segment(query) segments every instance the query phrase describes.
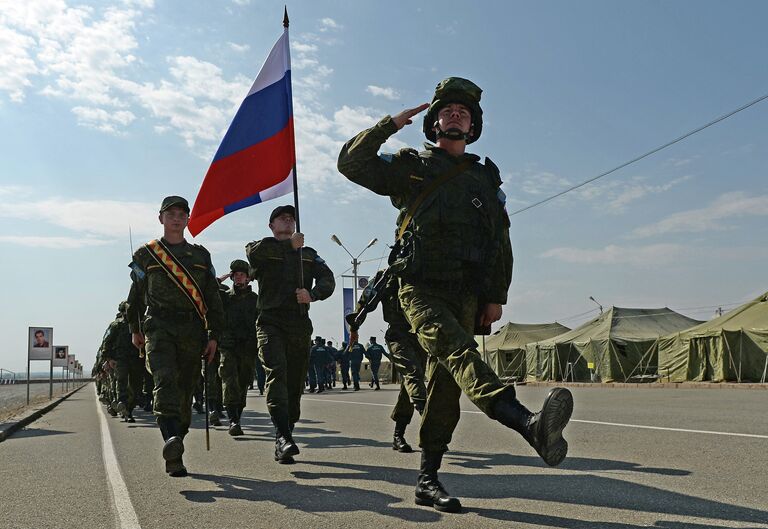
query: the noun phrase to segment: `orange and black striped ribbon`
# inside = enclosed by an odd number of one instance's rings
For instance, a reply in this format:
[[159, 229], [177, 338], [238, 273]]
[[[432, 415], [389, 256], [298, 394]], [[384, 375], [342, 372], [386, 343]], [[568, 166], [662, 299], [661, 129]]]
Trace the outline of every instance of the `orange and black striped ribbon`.
[[187, 297], [193, 305], [197, 313], [203, 322], [206, 323], [207, 306], [201, 293], [201, 290], [190, 273], [185, 268], [171, 253], [160, 240], [151, 240], [146, 246], [157, 263], [163, 267], [168, 275]]

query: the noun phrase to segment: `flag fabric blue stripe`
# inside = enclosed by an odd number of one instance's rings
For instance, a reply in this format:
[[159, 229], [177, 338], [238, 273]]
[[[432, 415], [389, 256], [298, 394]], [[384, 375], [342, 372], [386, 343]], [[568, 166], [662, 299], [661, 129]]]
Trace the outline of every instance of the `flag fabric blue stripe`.
[[246, 207], [260, 203], [262, 200], [260, 194], [257, 194], [226, 206], [223, 208], [226, 215], [227, 214], [233, 212]]
[[284, 129], [293, 113], [291, 91], [291, 75], [289, 69], [283, 78], [261, 90], [246, 97], [240, 107], [214, 157], [214, 162], [268, 139]]

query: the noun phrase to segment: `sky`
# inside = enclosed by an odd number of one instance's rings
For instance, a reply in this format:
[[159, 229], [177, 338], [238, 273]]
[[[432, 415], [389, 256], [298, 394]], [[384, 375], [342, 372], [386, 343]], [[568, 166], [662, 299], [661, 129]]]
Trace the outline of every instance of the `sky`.
[[[451, 75], [469, 78], [483, 89], [484, 126], [481, 138], [468, 149], [500, 166], [510, 213], [617, 166], [767, 93], [768, 3], [712, 1], [404, 1], [373, 2], [301, 0], [288, 4], [302, 232], [338, 276], [335, 295], [311, 307], [315, 333], [337, 342], [342, 337], [342, 275], [350, 273], [350, 257], [329, 238], [335, 233], [356, 256], [374, 237], [380, 241], [362, 254], [361, 274], [373, 274], [392, 241], [396, 213], [387, 200], [352, 184], [334, 166], [342, 143], [385, 116], [430, 101], [437, 82]], [[221, 138], [272, 45], [282, 33], [283, 3], [264, 0], [98, 0], [0, 0], [0, 331], [4, 337], [0, 368], [25, 371], [28, 326], [54, 326], [54, 343], [68, 346], [89, 371], [105, 330], [129, 290], [130, 228], [134, 247], [162, 234], [156, 215], [163, 196], [177, 194], [194, 199]], [[768, 101], [764, 101], [667, 149], [546, 204], [511, 216], [515, 271], [502, 321], [529, 323], [557, 321], [572, 328], [599, 314], [598, 306], [643, 307], [669, 307], [697, 319], [710, 319], [718, 307], [728, 310], [768, 290]], [[193, 240], [209, 248], [218, 272], [243, 255], [246, 242], [268, 236], [268, 216], [273, 207], [293, 200], [290, 195], [225, 216]], [[420, 117], [382, 147], [389, 152], [423, 143]], [[384, 324], [378, 315], [366, 321], [360, 337], [382, 336]]]

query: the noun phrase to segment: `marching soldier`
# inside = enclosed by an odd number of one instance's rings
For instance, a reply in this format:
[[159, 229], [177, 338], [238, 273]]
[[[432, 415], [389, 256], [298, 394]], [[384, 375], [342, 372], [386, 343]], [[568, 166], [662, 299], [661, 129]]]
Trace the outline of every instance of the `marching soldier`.
[[253, 381], [254, 363], [258, 353], [258, 347], [255, 327], [258, 313], [258, 297], [249, 284], [249, 265], [245, 260], [237, 259], [230, 263], [230, 277], [233, 282], [233, 286], [224, 297], [225, 326], [220, 346], [221, 362], [219, 370], [223, 384], [224, 403], [230, 421], [229, 434], [233, 436], [242, 435], [241, 418], [246, 402], [248, 385]]
[[146, 366], [154, 379], [154, 391], [153, 411], [165, 442], [162, 452], [168, 474], [175, 477], [188, 475], [182, 459], [184, 448], [183, 440], [190, 428], [192, 398], [196, 383], [200, 377], [201, 354], [210, 363], [217, 349], [217, 342], [223, 326], [223, 312], [216, 276], [209, 252], [202, 246], [188, 243], [184, 237], [190, 210], [187, 200], [178, 196], [168, 196], [162, 202], [158, 218], [163, 227], [163, 237], [146, 243], [134, 253], [131, 268], [132, 284], [128, 299], [130, 309], [128, 318], [133, 343], [137, 348], [146, 347]]
[[308, 369], [308, 359], [311, 342], [312, 324], [308, 313], [310, 304], [328, 298], [336, 287], [333, 273], [314, 249], [304, 246], [304, 235], [296, 232], [296, 214], [293, 205], [278, 206], [269, 216], [269, 226], [274, 236], [250, 243], [245, 247], [251, 270], [251, 278], [256, 279], [259, 285], [257, 332], [259, 355], [266, 373], [266, 395], [267, 407], [276, 430], [276, 438], [274, 459], [280, 463], [292, 463], [299, 450], [292, 437], [293, 426], [300, 419], [300, 401]]
[[[511, 280], [512, 254], [499, 170], [488, 158], [482, 164], [477, 156], [466, 152], [466, 146], [480, 137], [483, 122], [479, 87], [466, 79], [451, 77], [438, 84], [431, 104], [424, 104], [384, 119], [345, 143], [338, 159], [338, 170], [350, 180], [390, 199], [400, 213], [396, 249], [390, 261], [399, 278], [399, 301], [407, 319], [428, 355], [428, 397], [420, 428], [421, 467], [416, 490], [416, 503], [449, 512], [461, 511], [461, 502], [448, 494], [436, 476], [460, 415], [459, 400], [462, 390], [486, 415], [519, 432], [549, 465], [556, 466], [566, 457], [568, 444], [561, 434], [573, 411], [572, 394], [565, 388], [552, 389], [539, 413], [532, 413], [516, 399], [514, 386], [505, 386], [479, 355], [474, 338], [476, 326], [484, 331], [494, 322], [499, 320]], [[406, 148], [393, 155], [377, 153], [386, 140], [426, 109], [422, 130], [431, 142], [422, 153]]]

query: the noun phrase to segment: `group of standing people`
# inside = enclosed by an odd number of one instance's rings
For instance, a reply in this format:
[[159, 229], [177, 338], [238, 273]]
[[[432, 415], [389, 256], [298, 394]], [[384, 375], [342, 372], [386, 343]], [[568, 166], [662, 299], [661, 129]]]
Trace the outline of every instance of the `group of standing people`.
[[341, 349], [334, 348], [332, 340], [326, 342], [318, 335], [310, 351], [309, 369], [306, 383], [309, 393], [320, 393], [332, 387], [336, 387], [337, 377], [337, 366], [341, 377], [342, 391], [352, 387], [354, 391], [360, 391], [360, 373], [364, 358], [368, 359], [371, 376], [369, 386], [375, 390], [380, 390], [380, 384], [379, 373], [383, 357], [389, 356], [385, 349], [378, 343], [376, 337], [370, 337], [367, 348], [358, 342], [349, 345], [345, 342], [341, 343]]
[[[463, 393], [489, 417], [521, 434], [549, 466], [555, 466], [565, 458], [568, 446], [562, 434], [574, 408], [571, 393], [565, 388], [552, 389], [539, 412], [531, 412], [517, 399], [514, 386], [506, 386], [480, 356], [474, 338], [500, 319], [511, 280], [513, 258], [499, 170], [493, 162], [466, 152], [466, 146], [480, 137], [483, 122], [479, 87], [466, 79], [451, 77], [438, 84], [432, 102], [387, 117], [345, 143], [339, 156], [338, 170], [351, 181], [388, 198], [399, 212], [395, 243], [388, 267], [369, 296], [383, 305], [388, 328], [386, 339], [394, 362], [403, 376], [401, 393], [392, 416], [396, 424], [394, 449], [409, 451], [397, 442], [415, 409], [421, 416], [419, 435], [421, 461], [415, 494], [416, 503], [449, 512], [461, 511], [461, 501], [449, 495], [438, 479], [438, 470], [460, 416], [459, 397]], [[247, 262], [232, 262], [233, 291], [223, 296], [208, 251], [183, 239], [190, 211], [185, 199], [173, 196], [162, 201], [159, 218], [164, 236], [142, 246], [133, 256], [127, 318], [134, 347], [146, 349], [146, 365], [153, 378], [153, 409], [164, 440], [162, 453], [169, 476], [185, 476], [183, 440], [189, 429], [191, 404], [202, 355], [209, 364], [221, 353], [220, 372], [253, 373], [252, 358], [256, 349], [264, 369], [267, 408], [275, 428], [274, 460], [291, 464], [300, 450], [293, 438], [294, 426], [301, 416], [300, 402], [309, 370], [312, 326], [308, 311], [312, 303], [328, 298], [335, 288], [334, 275], [316, 251], [304, 245], [304, 235], [297, 232], [294, 206], [278, 206], [268, 218], [272, 236], [246, 244]], [[378, 153], [385, 141], [426, 109], [422, 130], [431, 142], [420, 152], [407, 148], [393, 154]], [[224, 386], [224, 401], [230, 420], [239, 425], [247, 383], [245, 375]], [[361, 349], [355, 332], [349, 342], [350, 357]], [[248, 279], [258, 282], [258, 296], [247, 287]], [[358, 314], [373, 305], [361, 299]], [[360, 388], [352, 368], [352, 385]]]

